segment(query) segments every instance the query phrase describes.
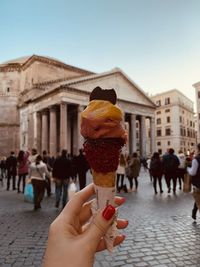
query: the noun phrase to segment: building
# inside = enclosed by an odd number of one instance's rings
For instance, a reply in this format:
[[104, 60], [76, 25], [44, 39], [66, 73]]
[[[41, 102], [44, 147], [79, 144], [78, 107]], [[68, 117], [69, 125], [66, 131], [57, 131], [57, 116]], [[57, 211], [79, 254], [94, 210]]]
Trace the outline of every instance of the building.
[[197, 143], [200, 143], [200, 82], [196, 83], [192, 86], [195, 88], [196, 101], [197, 113], [196, 121], [197, 137]]
[[184, 95], [177, 89], [173, 89], [156, 95], [151, 98], [157, 106], [155, 115], [156, 123], [156, 150], [162, 154], [166, 152], [168, 148], [172, 147], [175, 151], [177, 154], [180, 148], [184, 153], [188, 153], [194, 150], [196, 142], [195, 125], [193, 102]]
[[[148, 154], [146, 143], [146, 120], [150, 122], [151, 136], [150, 149], [154, 152], [155, 144], [155, 105], [149, 97], [121, 70], [117, 68], [110, 71], [99, 74], [72, 66], [66, 64], [56, 59], [36, 55], [30, 56], [8, 61], [0, 65], [0, 107], [2, 115], [0, 119], [0, 132], [1, 136], [0, 145], [0, 151], [1, 155], [7, 155], [11, 149], [16, 151], [33, 147], [37, 148], [39, 152], [45, 150], [49, 151], [51, 155], [55, 155], [63, 148], [67, 149], [69, 153], [77, 154], [79, 148], [81, 148], [84, 141], [80, 134], [80, 114], [88, 103], [90, 92], [97, 86], [104, 88], [115, 88], [118, 98], [117, 103], [123, 111], [129, 138], [128, 144], [126, 149], [128, 153], [139, 150], [142, 155]], [[139, 132], [138, 145], [136, 141], [136, 124], [139, 124]]]

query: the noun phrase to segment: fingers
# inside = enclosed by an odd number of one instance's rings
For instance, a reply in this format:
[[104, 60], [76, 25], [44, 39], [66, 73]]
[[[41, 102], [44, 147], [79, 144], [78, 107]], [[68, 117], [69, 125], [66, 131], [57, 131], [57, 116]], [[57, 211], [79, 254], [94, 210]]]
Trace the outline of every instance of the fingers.
[[[91, 201], [84, 204], [81, 211], [79, 218], [80, 218], [80, 224], [82, 225], [87, 222], [90, 218], [92, 214], [91, 211], [92, 200], [93, 201], [92, 199]], [[115, 207], [117, 207], [121, 205], [125, 202], [125, 198], [116, 196], [114, 202], [115, 200]]]
[[117, 228], [119, 229], [123, 229], [127, 227], [129, 223], [127, 220], [119, 219], [117, 219]]
[[95, 216], [89, 228], [85, 233], [86, 235], [85, 234], [88, 243], [92, 245], [92, 247], [96, 249], [100, 241], [102, 236], [104, 236], [108, 229], [112, 223], [114, 218], [115, 210], [115, 208], [111, 205], [107, 205], [104, 210], [97, 213], [96, 218]]
[[[96, 252], [98, 252], [106, 249], [106, 247], [105, 240], [102, 238], [97, 247]], [[120, 244], [124, 241], [125, 237], [125, 235], [119, 235], [115, 238], [114, 242], [114, 246], [116, 246]]]
[[72, 222], [74, 219], [74, 217], [79, 217], [83, 204], [91, 197], [95, 194], [94, 188], [93, 184], [91, 184], [89, 185], [80, 191], [76, 193], [74, 197], [69, 201], [64, 209], [63, 208], [62, 216], [64, 216], [66, 221], [64, 222]]

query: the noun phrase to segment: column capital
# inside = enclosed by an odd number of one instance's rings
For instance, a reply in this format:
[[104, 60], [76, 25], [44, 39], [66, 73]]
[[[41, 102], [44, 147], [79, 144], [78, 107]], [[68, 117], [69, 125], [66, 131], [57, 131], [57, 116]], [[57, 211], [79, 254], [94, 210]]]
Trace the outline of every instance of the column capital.
[[48, 115], [49, 110], [47, 109], [49, 108], [44, 108], [46, 109], [41, 110], [41, 114], [44, 115]]
[[82, 105], [78, 105], [78, 112], [82, 112], [85, 108], [86, 107]]
[[49, 106], [48, 110], [49, 108], [49, 111], [56, 111], [57, 110], [57, 106], [56, 105], [53, 105]]

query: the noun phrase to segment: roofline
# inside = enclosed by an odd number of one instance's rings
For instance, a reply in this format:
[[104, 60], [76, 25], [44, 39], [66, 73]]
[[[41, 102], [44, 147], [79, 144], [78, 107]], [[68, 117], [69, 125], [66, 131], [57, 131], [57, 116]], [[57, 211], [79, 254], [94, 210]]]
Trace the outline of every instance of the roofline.
[[169, 89], [171, 90], [164, 91], [164, 92], [153, 95], [152, 98], [163, 95], [173, 92], [176, 92], [180, 94], [184, 97], [188, 99], [186, 100], [189, 100], [193, 105], [194, 103], [194, 102], [179, 90], [177, 89]]
[[141, 88], [132, 80], [119, 68], [114, 68], [113, 70], [105, 72], [98, 74], [90, 75], [82, 77], [79, 77], [68, 81], [65, 85], [61, 85], [61, 87], [64, 86], [68, 86], [74, 84], [76, 84], [80, 82], [87, 81], [94, 79], [95, 79], [112, 75], [113, 74], [118, 73], [122, 74], [125, 78], [130, 84], [135, 86], [142, 94], [152, 105], [156, 107], [155, 103], [151, 100]]
[[49, 62], [54, 63], [52, 64], [66, 69], [70, 69], [86, 74], [93, 74], [95, 73], [81, 68], [80, 68], [70, 65], [64, 63], [56, 59], [52, 58], [33, 54], [33, 55], [28, 58], [24, 63], [14, 63], [0, 64], [0, 71], [11, 67], [17, 70], [21, 69], [24, 70], [31, 65], [31, 64], [33, 60], [37, 60], [48, 63]]

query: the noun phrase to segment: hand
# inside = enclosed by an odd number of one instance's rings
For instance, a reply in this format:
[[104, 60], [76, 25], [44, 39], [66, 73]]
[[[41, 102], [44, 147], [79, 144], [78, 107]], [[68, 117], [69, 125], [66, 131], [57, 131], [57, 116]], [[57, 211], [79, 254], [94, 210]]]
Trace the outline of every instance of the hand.
[[[95, 252], [106, 249], [105, 243], [102, 237], [105, 235], [114, 218], [114, 212], [112, 217], [108, 216], [105, 217], [105, 211], [99, 211], [93, 221], [89, 223], [88, 222], [92, 215], [91, 212], [91, 205], [92, 201], [86, 202], [91, 196], [95, 194], [93, 184], [91, 184], [77, 193], [75, 195], [67, 204], [60, 214], [51, 225], [48, 238], [47, 247], [44, 258], [44, 267], [89, 267], [93, 266]], [[129, 221], [117, 219], [117, 227], [120, 229], [126, 228]], [[120, 235], [115, 238], [114, 244], [115, 246], [120, 244], [125, 239], [125, 235]], [[115, 202], [119, 207], [125, 200], [124, 198], [116, 197]]]

